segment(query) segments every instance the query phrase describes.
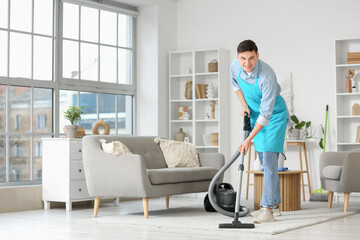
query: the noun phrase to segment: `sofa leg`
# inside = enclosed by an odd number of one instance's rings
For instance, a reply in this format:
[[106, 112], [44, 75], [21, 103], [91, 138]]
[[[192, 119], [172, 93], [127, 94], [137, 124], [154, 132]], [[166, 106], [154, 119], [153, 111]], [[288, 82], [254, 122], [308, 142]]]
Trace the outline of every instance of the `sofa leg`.
[[350, 194], [349, 192], [345, 193], [344, 194], [344, 212], [348, 212], [348, 206], [349, 202]]
[[329, 191], [328, 196], [328, 208], [331, 208], [332, 207], [333, 193], [334, 192]]
[[97, 216], [97, 215], [100, 203], [100, 197], [95, 197], [94, 207], [94, 211], [93, 216], [95, 219]]
[[143, 202], [144, 217], [146, 220], [148, 217], [148, 198], [142, 198]]
[[166, 199], [166, 207], [168, 210], [169, 206], [169, 196], [166, 196], [165, 201]]

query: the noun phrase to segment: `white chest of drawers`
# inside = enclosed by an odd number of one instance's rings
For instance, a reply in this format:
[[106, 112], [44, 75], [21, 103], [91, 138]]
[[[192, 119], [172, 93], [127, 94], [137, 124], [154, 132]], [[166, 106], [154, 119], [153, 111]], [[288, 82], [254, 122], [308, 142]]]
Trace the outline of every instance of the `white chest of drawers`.
[[[86, 184], [82, 158], [82, 140], [73, 138], [43, 138], [43, 160], [42, 197], [45, 210], [50, 209], [50, 202], [65, 202], [67, 211], [72, 211], [72, 202], [94, 200], [89, 195]], [[114, 204], [118, 204], [118, 198], [117, 197]]]

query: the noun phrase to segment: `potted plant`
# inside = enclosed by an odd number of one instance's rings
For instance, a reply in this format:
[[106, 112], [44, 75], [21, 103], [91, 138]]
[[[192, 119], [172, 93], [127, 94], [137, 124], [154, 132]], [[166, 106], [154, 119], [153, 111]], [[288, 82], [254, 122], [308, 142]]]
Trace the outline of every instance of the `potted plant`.
[[81, 119], [81, 114], [85, 114], [85, 113], [82, 109], [86, 108], [83, 106], [79, 107], [75, 106], [69, 106], [69, 107], [64, 113], [64, 117], [71, 122], [71, 125], [65, 125], [65, 132], [67, 137], [70, 138], [76, 138], [77, 134], [78, 124]]
[[300, 122], [296, 115], [292, 115], [291, 118], [291, 119], [294, 124], [289, 129], [288, 136], [289, 140], [299, 140], [300, 138], [300, 132], [304, 133], [303, 134], [303, 137], [307, 139], [307, 138], [311, 138], [310, 125], [311, 127], [311, 121], [305, 122], [306, 121], [302, 121]]

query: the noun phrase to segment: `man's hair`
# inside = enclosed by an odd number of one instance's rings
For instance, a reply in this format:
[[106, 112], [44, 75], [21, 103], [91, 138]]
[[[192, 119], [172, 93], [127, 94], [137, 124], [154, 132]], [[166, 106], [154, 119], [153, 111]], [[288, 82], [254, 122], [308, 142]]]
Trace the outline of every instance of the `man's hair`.
[[237, 48], [237, 52], [238, 54], [243, 52], [250, 51], [256, 51], [254, 52], [258, 53], [258, 49], [255, 43], [251, 40], [245, 40], [243, 41], [239, 44]]

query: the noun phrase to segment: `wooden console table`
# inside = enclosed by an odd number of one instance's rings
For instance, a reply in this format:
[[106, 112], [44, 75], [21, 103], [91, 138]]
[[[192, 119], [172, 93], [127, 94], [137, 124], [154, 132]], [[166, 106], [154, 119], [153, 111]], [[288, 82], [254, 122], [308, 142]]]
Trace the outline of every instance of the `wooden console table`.
[[[307, 183], [309, 194], [309, 199], [311, 196], [311, 188], [309, 170], [306, 147], [305, 140], [288, 140], [287, 143], [288, 146], [298, 146], [299, 157], [300, 167], [300, 171], [304, 170], [303, 169], [302, 152], [301, 147], [303, 147], [305, 162], [306, 171], [302, 172], [307, 174], [308, 185]], [[250, 175], [253, 171], [250, 171], [251, 161], [251, 150], [253, 145], [253, 141], [250, 145], [248, 152], [248, 158], [247, 179], [246, 199], [248, 199], [249, 185], [253, 185], [254, 184], [249, 184], [250, 176]], [[301, 185], [302, 189], [303, 201], [305, 201], [304, 178], [302, 173], [301, 176]], [[255, 150], [255, 159], [254, 157], [255, 160], [257, 156], [257, 152]]]
[[[283, 172], [279, 172], [280, 188], [281, 203], [279, 206], [281, 211], [293, 211], [301, 209], [301, 203], [300, 180], [300, 175], [308, 171], [285, 171]], [[260, 208], [260, 204], [263, 190], [263, 172], [259, 171], [248, 171], [248, 173], [254, 174], [254, 209], [256, 210]]]

